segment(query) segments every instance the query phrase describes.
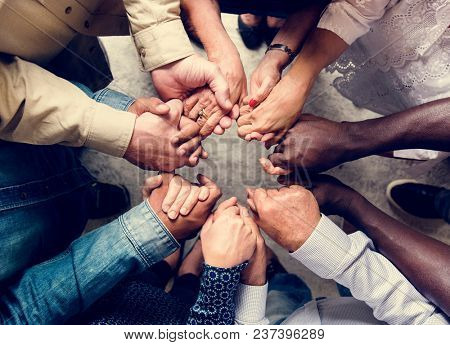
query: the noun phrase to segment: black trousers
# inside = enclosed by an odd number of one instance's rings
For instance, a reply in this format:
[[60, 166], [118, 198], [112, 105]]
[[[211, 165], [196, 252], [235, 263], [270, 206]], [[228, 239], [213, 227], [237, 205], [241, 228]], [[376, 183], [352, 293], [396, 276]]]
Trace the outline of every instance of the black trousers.
[[249, 13], [262, 16], [270, 16], [284, 18], [296, 11], [300, 10], [315, 0], [239, 0], [219, 0], [219, 3], [222, 13], [240, 14]]

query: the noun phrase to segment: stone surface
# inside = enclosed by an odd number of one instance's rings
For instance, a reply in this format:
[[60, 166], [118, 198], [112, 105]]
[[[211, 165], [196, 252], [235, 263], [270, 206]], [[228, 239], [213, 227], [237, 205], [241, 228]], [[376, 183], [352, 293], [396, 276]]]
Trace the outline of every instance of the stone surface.
[[[445, 242], [450, 244], [450, 227], [442, 221], [423, 221], [397, 214], [389, 206], [385, 196], [385, 188], [391, 180], [401, 178], [414, 178], [423, 182], [450, 187], [449, 175], [450, 167], [449, 161], [443, 161], [428, 170], [427, 163], [420, 163], [377, 157], [369, 157], [334, 168], [331, 173], [360, 192], [384, 211], [424, 232]], [[195, 169], [181, 169], [179, 173], [193, 180], [198, 172], [214, 178], [223, 189], [225, 198], [236, 196], [245, 204], [245, 186], [277, 187], [276, 181], [262, 172], [257, 159], [268, 154], [261, 144], [256, 142], [247, 143], [237, 137], [235, 125], [222, 136], [211, 136], [206, 140], [204, 145], [210, 155], [209, 159], [202, 162]], [[140, 71], [137, 53], [129, 37], [103, 39], [115, 79], [110, 87], [135, 97], [156, 95], [148, 73]], [[310, 112], [330, 119], [354, 121], [378, 116], [372, 112], [354, 107], [351, 102], [341, 96], [331, 85], [333, 77], [323, 72], [317, 81], [305, 108], [305, 112]], [[131, 191], [133, 205], [141, 200], [140, 188], [147, 173], [120, 159], [112, 158], [93, 151], [86, 151], [83, 156], [84, 163], [94, 175], [104, 182], [123, 184]], [[269, 244], [289, 271], [298, 274], [312, 289], [314, 296], [337, 296], [337, 290], [334, 282], [321, 279], [293, 260], [275, 244], [271, 242]], [[256, 51], [246, 50], [237, 31], [237, 21], [235, 16], [223, 15], [224, 23], [232, 39], [238, 48], [248, 77], [264, 53], [265, 46]], [[94, 228], [108, 220], [90, 222], [89, 228]]]

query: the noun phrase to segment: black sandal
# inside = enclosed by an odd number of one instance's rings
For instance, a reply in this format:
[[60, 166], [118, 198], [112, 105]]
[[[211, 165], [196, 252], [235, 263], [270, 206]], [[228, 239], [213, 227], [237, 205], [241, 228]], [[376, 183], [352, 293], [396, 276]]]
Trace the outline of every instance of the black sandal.
[[265, 20], [261, 20], [260, 24], [256, 26], [250, 26], [246, 24], [242, 21], [240, 14], [238, 17], [238, 30], [245, 45], [249, 49], [254, 50], [259, 48], [263, 42], [264, 36]]

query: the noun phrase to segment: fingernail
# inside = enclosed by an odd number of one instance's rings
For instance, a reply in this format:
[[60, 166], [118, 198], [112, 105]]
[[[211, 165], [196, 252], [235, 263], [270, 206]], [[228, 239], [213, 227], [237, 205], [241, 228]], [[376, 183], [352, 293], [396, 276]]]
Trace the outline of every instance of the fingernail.
[[225, 103], [225, 105], [226, 107], [231, 109], [233, 106], [232, 102], [230, 102], [232, 101], [228, 99]]
[[257, 101], [253, 99], [252, 98], [249, 102], [249, 106], [253, 108], [257, 105]]
[[167, 213], [168, 212], [168, 208], [170, 208], [166, 205], [162, 205], [162, 208], [163, 212]]
[[186, 208], [182, 208], [180, 211], [180, 212], [182, 215], [186, 215], [188, 210]]
[[183, 149], [181, 149], [180, 151], [179, 149], [179, 154], [180, 156], [184, 156], [186, 153], [187, 152]]
[[174, 211], [170, 211], [168, 215], [170, 219], [174, 220], [175, 218], [176, 220], [177, 215], [178, 214]]

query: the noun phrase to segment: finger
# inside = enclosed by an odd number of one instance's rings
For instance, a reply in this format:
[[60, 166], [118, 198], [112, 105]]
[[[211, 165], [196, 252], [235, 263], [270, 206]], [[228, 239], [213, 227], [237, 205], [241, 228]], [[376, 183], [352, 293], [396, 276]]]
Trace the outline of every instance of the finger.
[[284, 169], [288, 169], [288, 163], [284, 154], [285, 153], [273, 153], [268, 156], [268, 160], [272, 163], [274, 167], [279, 167]]
[[188, 166], [193, 167], [195, 167], [199, 162], [199, 158], [202, 152], [203, 148], [201, 147], [202, 146], [198, 147], [196, 151], [189, 157], [188, 162]]
[[233, 105], [230, 99], [230, 92], [228, 84], [225, 78], [218, 67], [214, 63], [208, 62], [206, 67], [206, 71], [205, 75], [207, 83], [215, 95], [217, 102], [221, 108], [228, 112], [232, 109]]
[[282, 131], [278, 131], [273, 138], [265, 142], [265, 146], [267, 150], [268, 149], [272, 146], [277, 144], [283, 137], [287, 131], [288, 130], [284, 130]]
[[191, 186], [191, 188], [190, 192], [188, 196], [182, 205], [180, 209], [180, 214], [184, 216], [188, 215], [197, 203], [199, 201], [200, 187], [195, 186]]
[[219, 124], [223, 129], [227, 129], [231, 127], [233, 122], [231, 118], [229, 116], [225, 116], [221, 118]]
[[253, 96], [253, 100], [257, 101], [256, 102], [256, 104], [252, 107], [255, 107], [266, 99], [270, 92], [272, 88], [271, 85], [272, 81], [271, 81], [270, 77], [265, 77], [261, 85], [257, 90]]
[[270, 175], [286, 175], [290, 173], [291, 171], [284, 169], [280, 167], [275, 167], [270, 160], [266, 159], [268, 158], [261, 157], [259, 160], [260, 163], [265, 172]]
[[260, 142], [266, 142], [270, 140], [275, 137], [275, 133], [267, 133], [265, 134], [264, 134], [260, 140], [262, 141]]
[[210, 193], [208, 200], [211, 199], [214, 203], [220, 198], [222, 194], [221, 190], [214, 181], [213, 181], [207, 177], [201, 174], [200, 173], [197, 177], [198, 182], [199, 180], [200, 185], [207, 187], [209, 189]]
[[138, 114], [136, 115], [140, 115], [146, 112], [150, 112], [156, 115], [160, 115], [161, 116], [166, 115], [170, 112], [170, 107], [161, 100], [155, 97], [151, 97], [149, 98], [138, 98], [132, 105], [136, 110]]
[[[196, 92], [184, 101], [184, 115], [189, 117], [190, 113], [192, 109], [197, 103], [199, 100], [200, 95], [198, 94], [200, 93]], [[196, 120], [196, 118], [195, 118], [192, 120]]]
[[[178, 156], [182, 157], [183, 156], [188, 156], [192, 154], [193, 152], [197, 152], [198, 149], [201, 144], [201, 139], [198, 135], [180, 146], [177, 150], [177, 152]], [[201, 152], [200, 150], [199, 155]]]
[[225, 131], [220, 125], [217, 125], [214, 129], [214, 134], [219, 135], [223, 135]]
[[257, 132], [253, 132], [249, 134], [250, 138], [250, 140], [256, 140], [261, 141], [264, 136], [261, 134]]
[[224, 201], [220, 204], [215, 212], [215, 218], [217, 214], [217, 217], [225, 210], [229, 208], [237, 205], [237, 199], [236, 197], [232, 197]]
[[179, 126], [181, 116], [183, 108], [183, 105], [181, 101], [177, 99], [172, 99], [166, 103], [170, 108], [169, 115], [168, 113], [169, 120], [174, 127], [178, 128]]
[[247, 208], [241, 206], [240, 209], [240, 214], [244, 221], [244, 224], [250, 228], [253, 234], [254, 233], [256, 236], [259, 233], [257, 224], [254, 221], [247, 209]]
[[251, 114], [247, 114], [247, 115], [240, 116], [238, 120], [237, 121], [238, 126], [251, 125], [252, 123], [252, 119], [250, 115]]
[[254, 132], [255, 132], [255, 127], [252, 125], [246, 125], [238, 127], [238, 133], [239, 137], [244, 138], [245, 138], [246, 135], [251, 133]]
[[[215, 127], [219, 124], [220, 120], [224, 115], [224, 114], [221, 110], [217, 110], [217, 111], [211, 113], [210, 117], [208, 118], [202, 127], [203, 128], [199, 131], [202, 137], [206, 137], [213, 133]], [[207, 107], [206, 112], [212, 111], [208, 108]]]
[[174, 220], [177, 218], [180, 212], [181, 208], [188, 197], [190, 193], [191, 188], [191, 184], [187, 181], [185, 179], [181, 178], [182, 181], [180, 190], [175, 200], [172, 204], [167, 214], [168, 214], [169, 219]]
[[200, 130], [200, 126], [195, 122], [188, 120], [189, 122], [186, 121], [185, 117], [180, 118], [180, 126], [181, 128], [177, 135], [175, 136], [171, 139], [171, 143], [174, 145], [180, 145], [199, 135]]
[[266, 189], [258, 188], [254, 191], [252, 199], [254, 203], [255, 207], [257, 213], [260, 213], [261, 208], [268, 197]]
[[201, 111], [205, 109], [210, 103], [209, 98], [206, 98], [202, 97], [195, 105], [192, 109], [189, 114], [189, 118], [195, 120], [195, 121], [199, 120], [199, 116]]
[[207, 159], [209, 156], [208, 152], [202, 147], [202, 151], [200, 157], [202, 159]]
[[238, 104], [234, 105], [231, 111], [231, 119], [235, 119], [235, 120], [239, 118], [240, 113], [240, 109]]
[[208, 199], [210, 194], [209, 189], [205, 186], [200, 186], [200, 189], [198, 198], [200, 201], [204, 201]]
[[163, 180], [161, 175], [158, 175], [149, 177], [145, 180], [145, 183], [142, 190], [143, 198], [148, 198], [153, 190], [157, 188], [161, 185]]
[[163, 212], [167, 213], [172, 205], [176, 199], [181, 189], [182, 183], [182, 179], [179, 175], [175, 175], [170, 181], [168, 190], [162, 204], [162, 208]]

